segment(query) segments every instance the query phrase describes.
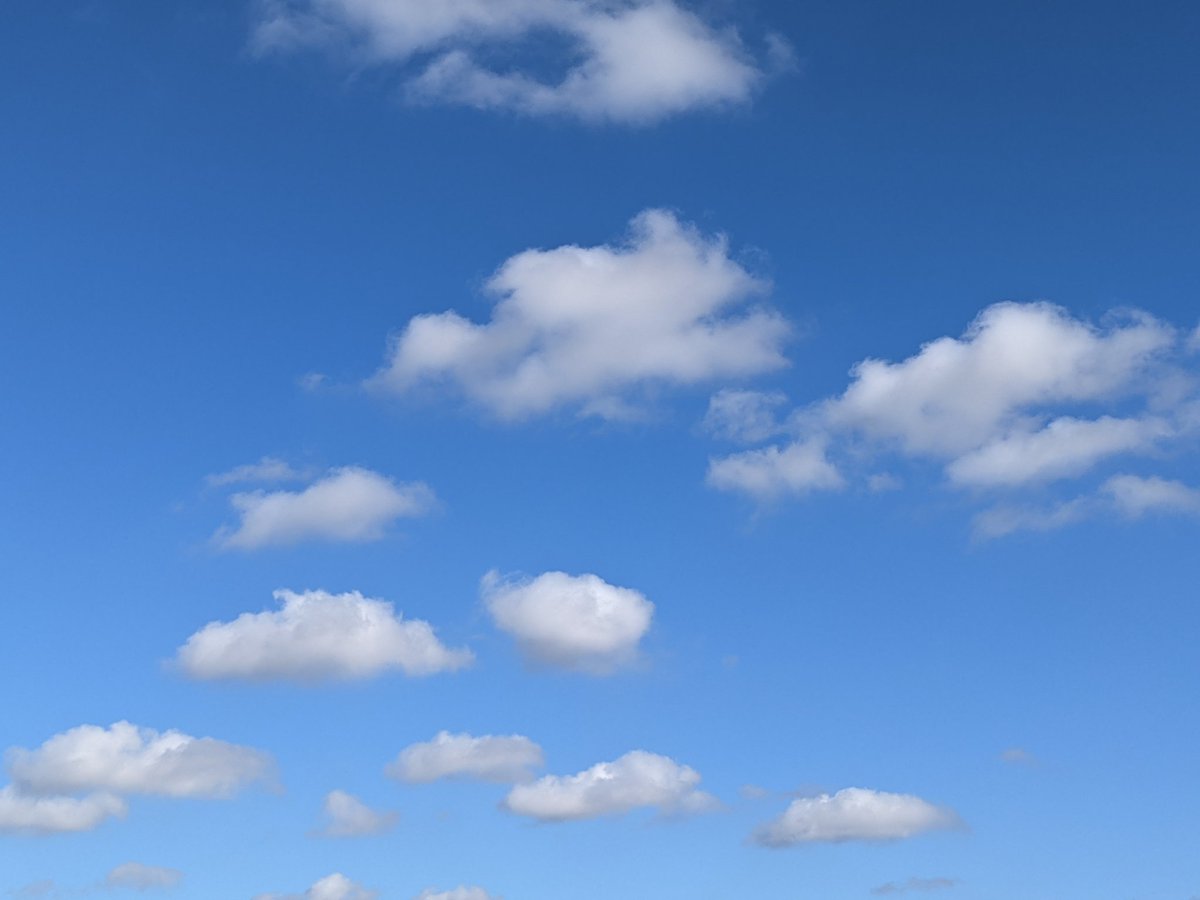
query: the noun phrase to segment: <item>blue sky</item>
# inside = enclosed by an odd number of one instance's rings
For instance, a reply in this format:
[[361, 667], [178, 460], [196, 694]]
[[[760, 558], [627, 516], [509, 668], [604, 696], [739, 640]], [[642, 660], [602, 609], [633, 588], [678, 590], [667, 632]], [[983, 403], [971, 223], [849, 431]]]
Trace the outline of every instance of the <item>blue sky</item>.
[[414, 0], [12, 1], [0, 16], [0, 291], [4, 494], [0, 547], [9, 605], [1, 634], [0, 897], [150, 896], [330, 900], [947, 896], [975, 900], [1189, 900], [1200, 894], [1197, 676], [1200, 369], [1198, 12], [1193, 5], [524, 0], [424, 3]]

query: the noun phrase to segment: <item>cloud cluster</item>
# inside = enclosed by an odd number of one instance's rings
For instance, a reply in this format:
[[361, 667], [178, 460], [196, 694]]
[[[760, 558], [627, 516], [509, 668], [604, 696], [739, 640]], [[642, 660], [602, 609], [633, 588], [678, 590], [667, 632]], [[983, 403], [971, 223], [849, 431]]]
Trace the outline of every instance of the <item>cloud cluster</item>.
[[714, 797], [699, 790], [700, 775], [694, 770], [667, 757], [636, 749], [611, 762], [603, 762], [573, 776], [546, 776], [532, 783], [515, 786], [504, 799], [504, 807], [512, 813], [548, 822], [560, 822], [623, 814], [639, 808], [653, 808], [664, 814], [696, 813], [711, 810], [718, 804]]
[[340, 790], [333, 790], [325, 797], [323, 808], [327, 823], [317, 832], [322, 836], [339, 838], [346, 837], [358, 837], [380, 834], [392, 830], [399, 818], [395, 812], [382, 812], [374, 810], [352, 795]]
[[341, 873], [334, 873], [319, 880], [301, 894], [288, 894], [270, 893], [257, 895], [253, 900], [376, 900], [379, 894], [356, 883]]
[[542, 749], [527, 737], [516, 735], [504, 736], [457, 734], [442, 731], [431, 741], [409, 745], [387, 768], [387, 774], [402, 781], [413, 783], [427, 783], [442, 779], [466, 779], [505, 783], [516, 783], [531, 780], [531, 771], [542, 768], [544, 761]]
[[[715, 28], [673, 0], [629, 0], [621, 3], [593, 0], [438, 0], [263, 0], [253, 44], [261, 52], [313, 47], [348, 50], [362, 61], [400, 66], [410, 100], [511, 111], [531, 116], [565, 115], [591, 121], [648, 122], [696, 108], [737, 105], [748, 101], [766, 74], [732, 30]], [[561, 40], [571, 61], [558, 72], [546, 72], [547, 61], [534, 50], [536, 36]], [[769, 63], [773, 68], [786, 61], [790, 51], [777, 36], [767, 40]], [[510, 68], [490, 67], [486, 60], [500, 52], [515, 59]]]
[[470, 665], [474, 655], [467, 649], [450, 649], [441, 643], [428, 621], [403, 618], [390, 603], [354, 592], [334, 594], [318, 590], [299, 592], [280, 590], [273, 592], [282, 609], [258, 613], [244, 613], [231, 622], [212, 622], [191, 636], [179, 650], [175, 661], [191, 677], [202, 679], [299, 680], [364, 679], [395, 669], [413, 677], [451, 671]]
[[182, 882], [183, 873], [178, 870], [171, 868], [145, 865], [137, 862], [129, 862], [117, 866], [108, 873], [104, 882], [105, 887], [112, 889], [126, 888], [142, 891], [154, 889], [169, 889], [177, 886]]
[[497, 627], [514, 637], [522, 654], [532, 663], [600, 674], [609, 673], [635, 659], [638, 645], [651, 626], [654, 605], [637, 590], [615, 586], [592, 574], [574, 576], [561, 572], [548, 572], [529, 580], [503, 580], [493, 571], [483, 578], [482, 591], [485, 604]]
[[756, 374], [785, 366], [781, 348], [790, 328], [778, 314], [747, 302], [768, 288], [731, 259], [724, 238], [707, 238], [665, 210], [647, 210], [634, 219], [625, 245], [527, 250], [507, 260], [485, 285], [497, 299], [490, 322], [477, 324], [453, 312], [416, 316], [393, 341], [386, 364], [370, 383], [381, 389], [404, 394], [424, 385], [448, 384], [499, 418], [520, 419], [566, 407], [609, 418], [631, 415], [642, 392], [657, 386], [687, 385]]
[[961, 819], [952, 810], [934, 805], [916, 796], [848, 787], [836, 793], [794, 800], [782, 815], [760, 827], [753, 836], [756, 843], [769, 847], [781, 847], [813, 842], [836, 843], [854, 841], [894, 841], [930, 831], [962, 828]]
[[314, 540], [357, 542], [377, 540], [384, 536], [386, 527], [400, 518], [424, 515], [434, 507], [436, 500], [432, 490], [424, 483], [400, 483], [369, 469], [351, 466], [336, 469], [299, 491], [249, 491], [232, 494], [230, 501], [239, 516], [238, 525], [221, 527], [212, 538], [221, 549], [253, 550], [268, 546], [285, 545]]

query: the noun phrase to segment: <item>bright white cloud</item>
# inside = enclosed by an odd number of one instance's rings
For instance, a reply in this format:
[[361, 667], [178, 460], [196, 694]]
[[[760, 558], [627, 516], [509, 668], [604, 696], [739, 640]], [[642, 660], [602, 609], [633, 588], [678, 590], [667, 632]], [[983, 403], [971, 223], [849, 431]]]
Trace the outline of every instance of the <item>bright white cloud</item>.
[[398, 483], [374, 471], [357, 467], [338, 468], [301, 491], [258, 491], [236, 493], [229, 500], [241, 518], [236, 527], [223, 527], [213, 536], [217, 546], [226, 549], [252, 550], [271, 545], [286, 545], [309, 540], [348, 542], [372, 541], [383, 537], [387, 526], [402, 517], [415, 517], [428, 513], [436, 502], [432, 489], [421, 483]]
[[482, 888], [461, 886], [447, 891], [441, 891], [433, 889], [425, 889], [414, 900], [502, 900], [498, 896], [490, 894]]
[[109, 888], [126, 888], [144, 891], [152, 889], [168, 889], [178, 886], [183, 878], [183, 873], [176, 869], [163, 867], [145, 865], [137, 862], [129, 862], [117, 866], [108, 873], [105, 879], [105, 886]]
[[402, 781], [417, 783], [427, 783], [442, 779], [467, 779], [506, 783], [524, 782], [531, 779], [533, 770], [541, 768], [544, 763], [543, 751], [536, 743], [521, 735], [496, 736], [488, 735], [478, 737], [467, 734], [452, 734], [442, 730], [432, 741], [409, 745], [387, 768], [387, 774]]
[[1156, 477], [1143, 477], [1131, 475], [1118, 475], [1107, 480], [1100, 490], [1109, 497], [1121, 513], [1131, 518], [1136, 518], [1151, 513], [1200, 514], [1200, 489], [1190, 487], [1180, 482]]
[[269, 779], [274, 771], [270, 757], [258, 750], [209, 738], [196, 738], [177, 731], [159, 732], [120, 721], [108, 728], [90, 725], [79, 726], [52, 737], [35, 750], [16, 748], [9, 750], [5, 761], [14, 785], [24, 793], [48, 796], [96, 791], [117, 794], [144, 794], [174, 797], [227, 797], [251, 784]]
[[695, 813], [711, 810], [718, 805], [714, 797], [699, 790], [700, 773], [665, 756], [638, 750], [626, 754], [613, 762], [603, 762], [572, 776], [546, 776], [532, 783], [514, 786], [504, 801], [505, 808], [512, 813], [550, 822], [577, 820], [623, 814], [638, 808], [654, 808], [665, 814]]
[[243, 614], [230, 622], [212, 622], [191, 636], [177, 653], [176, 662], [188, 676], [203, 679], [297, 680], [364, 679], [397, 669], [413, 677], [458, 670], [471, 664], [474, 655], [467, 649], [451, 649], [442, 644], [428, 621], [403, 618], [388, 601], [363, 597], [358, 591], [336, 594], [318, 590], [299, 592], [278, 589], [273, 596], [283, 604], [280, 610]]
[[746, 302], [768, 288], [730, 258], [724, 238], [708, 238], [663, 210], [647, 210], [634, 219], [626, 245], [529, 250], [512, 257], [487, 281], [487, 291], [498, 298], [490, 321], [480, 325], [452, 312], [416, 316], [393, 342], [387, 362], [371, 384], [400, 394], [430, 384], [449, 384], [498, 417], [518, 420], [564, 407], [607, 417], [626, 415], [641, 393], [654, 386], [688, 385], [755, 374], [787, 365], [780, 350], [790, 328], [778, 314]]
[[844, 486], [844, 479], [827, 457], [823, 441], [815, 439], [790, 443], [782, 447], [774, 446], [742, 452], [710, 460], [706, 482], [716, 489], [743, 493], [760, 501], [767, 501], [777, 497], [803, 495], [816, 490], [835, 490]]
[[0, 834], [47, 834], [91, 831], [111, 817], [124, 817], [127, 807], [123, 800], [110, 794], [95, 794], [81, 798], [60, 796], [33, 796], [10, 785], [0, 788]]
[[341, 790], [333, 790], [325, 797], [323, 808], [327, 821], [319, 833], [328, 837], [356, 837], [380, 834], [391, 830], [398, 820], [398, 814], [388, 811], [384, 812], [373, 810], [356, 797]]
[[335, 873], [319, 880], [302, 894], [285, 894], [271, 893], [257, 895], [253, 900], [376, 900], [379, 894], [360, 885], [340, 873]]
[[635, 659], [639, 643], [651, 626], [655, 606], [638, 591], [609, 584], [594, 574], [574, 576], [561, 572], [548, 572], [530, 580], [504, 580], [492, 571], [482, 580], [482, 591], [485, 604], [497, 627], [514, 637], [522, 654], [533, 663], [599, 674], [607, 674]]
[[761, 827], [754, 833], [754, 840], [763, 846], [778, 847], [814, 842], [889, 841], [908, 838], [925, 832], [961, 828], [963, 823], [952, 810], [934, 805], [916, 796], [890, 793], [858, 788], [846, 788], [834, 794], [794, 800], [782, 815]]
[[241, 465], [225, 472], [209, 475], [205, 480], [208, 485], [215, 487], [244, 483], [302, 480], [305, 476], [285, 461], [271, 457], [263, 457], [256, 463]]
[[[400, 66], [410, 99], [512, 111], [528, 115], [566, 115], [592, 121], [646, 122], [698, 108], [746, 103], [766, 76], [762, 65], [753, 59], [732, 30], [715, 28], [673, 0], [632, 0], [617, 4], [600, 0], [357, 0], [265, 0], [253, 43], [260, 51], [287, 50], [308, 46], [347, 47], [363, 61]], [[554, 35], [569, 47], [571, 63], [555, 75], [543, 75], [544, 63], [523, 51], [533, 35]], [[491, 69], [482, 60], [498, 50], [517, 54], [513, 68]], [[787, 55], [786, 44], [772, 35], [768, 55], [778, 59]]]

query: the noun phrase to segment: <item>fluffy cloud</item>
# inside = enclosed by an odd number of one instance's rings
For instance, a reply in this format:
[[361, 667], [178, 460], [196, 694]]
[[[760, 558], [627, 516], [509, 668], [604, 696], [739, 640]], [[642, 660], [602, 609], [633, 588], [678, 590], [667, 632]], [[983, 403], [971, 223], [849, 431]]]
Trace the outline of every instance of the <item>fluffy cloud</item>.
[[351, 794], [335, 789], [326, 796], [323, 807], [327, 822], [319, 833], [328, 837], [354, 837], [380, 834], [393, 829], [398, 819], [397, 813], [392, 812], [380, 812], [373, 810]]
[[296, 470], [285, 461], [271, 457], [263, 457], [256, 463], [241, 465], [225, 472], [209, 475], [205, 480], [209, 486], [218, 487], [244, 483], [301, 480], [306, 476], [302, 473]]
[[640, 392], [655, 385], [686, 385], [765, 372], [786, 365], [780, 349], [790, 329], [778, 314], [746, 303], [768, 288], [730, 258], [723, 238], [707, 238], [664, 210], [648, 210], [635, 218], [627, 245], [529, 250], [510, 258], [487, 282], [487, 291], [498, 298], [490, 322], [479, 325], [453, 312], [418, 316], [394, 339], [386, 365], [370, 383], [393, 392], [406, 392], [427, 384], [449, 384], [500, 418], [517, 419], [568, 407], [606, 417], [628, 415]]
[[340, 873], [334, 873], [318, 881], [302, 894], [283, 894], [273, 893], [257, 895], [253, 900], [374, 900], [379, 896], [378, 892], [366, 889]]
[[612, 762], [603, 762], [572, 776], [546, 776], [535, 782], [514, 787], [505, 799], [504, 806], [510, 812], [544, 821], [560, 822], [623, 814], [638, 808], [655, 808], [666, 814], [702, 812], [716, 807], [716, 799], [699, 790], [700, 775], [694, 770], [663, 756], [637, 749]]
[[482, 581], [484, 602], [497, 627], [514, 637], [522, 653], [535, 663], [605, 675], [634, 659], [640, 641], [650, 628], [655, 606], [636, 590], [614, 586], [591, 574], [572, 576], [562, 572], [547, 572], [531, 580], [502, 580], [492, 571]]
[[387, 526], [399, 518], [423, 515], [435, 505], [432, 489], [421, 483], [398, 483], [374, 471], [357, 467], [338, 468], [301, 491], [256, 491], [236, 493], [229, 500], [241, 518], [236, 527], [223, 527], [213, 536], [217, 546], [226, 549], [252, 550], [271, 545], [286, 545], [308, 540], [324, 540], [344, 542], [369, 541], [381, 538]]
[[182, 881], [183, 873], [175, 869], [155, 866], [150, 866], [135, 862], [129, 862], [113, 868], [105, 878], [105, 886], [109, 888], [128, 888], [137, 890], [166, 889], [175, 887]]
[[[109, 728], [82, 725], [52, 737], [35, 750], [15, 748], [7, 753], [7, 767], [15, 787], [23, 793], [42, 796], [96, 791], [117, 794], [144, 794], [174, 797], [226, 797], [255, 782], [269, 778], [274, 770], [270, 757], [257, 750], [208, 738], [196, 738], [177, 731], [159, 732], [120, 721]], [[108, 801], [93, 800], [92, 812], [98, 809], [117, 812], [119, 808]]]
[[364, 679], [393, 669], [414, 676], [457, 670], [470, 664], [474, 657], [468, 649], [448, 649], [438, 639], [431, 625], [423, 620], [403, 619], [390, 603], [353, 592], [334, 594], [322, 591], [294, 592], [280, 589], [273, 594], [283, 607], [275, 611], [243, 614], [231, 622], [212, 622], [191, 636], [177, 653], [177, 663], [186, 674], [199, 679], [286, 679], [308, 681], [327, 679]]
[[123, 800], [110, 794], [95, 794], [80, 798], [60, 796], [37, 796], [26, 794], [10, 785], [0, 788], [0, 834], [11, 833], [46, 834], [91, 831], [109, 818], [125, 816], [127, 807]]
[[782, 447], [775, 446], [745, 451], [710, 461], [706, 483], [717, 489], [744, 493], [760, 501], [767, 501], [780, 496], [801, 495], [818, 490], [835, 490], [843, 486], [845, 480], [827, 457], [824, 440], [815, 439], [807, 441], [791, 443]]
[[[528, 115], [569, 115], [592, 121], [647, 122], [696, 108], [746, 103], [766, 74], [731, 30], [714, 28], [673, 0], [633, 0], [616, 4], [602, 0], [443, 0], [432, 4], [424, 0], [265, 0], [253, 43], [260, 51], [287, 50], [308, 46], [347, 47], [363, 61], [400, 66], [410, 99], [513, 111]], [[532, 74], [543, 67], [525, 51], [530, 36], [552, 34], [570, 46], [571, 63], [554, 78]], [[517, 55], [513, 69], [493, 70], [480, 60], [497, 51]], [[782, 40], [768, 39], [768, 54], [777, 65], [789, 52]]]
[[482, 888], [461, 886], [447, 891], [440, 891], [433, 889], [425, 889], [414, 900], [500, 900], [502, 899], [490, 894]]
[[962, 822], [952, 810], [935, 806], [916, 796], [890, 793], [858, 788], [846, 788], [834, 794], [794, 800], [781, 816], [763, 826], [754, 833], [754, 840], [763, 846], [780, 847], [813, 842], [887, 841], [907, 838], [929, 831], [962, 828]]
[[1180, 482], [1156, 477], [1142, 477], [1131, 475], [1119, 475], [1111, 478], [1102, 486], [1102, 492], [1109, 497], [1119, 510], [1128, 517], [1135, 518], [1151, 513], [1200, 514], [1200, 489], [1190, 487]]
[[927, 892], [948, 889], [956, 886], [960, 883], [957, 879], [943, 878], [928, 878], [912, 877], [903, 882], [890, 882], [872, 889], [872, 894], [884, 896], [908, 892]]
[[530, 781], [532, 770], [543, 767], [544, 761], [542, 748], [528, 738], [520, 735], [475, 737], [468, 734], [452, 734], [442, 730], [432, 741], [409, 745], [387, 768], [387, 774], [402, 781], [417, 783], [427, 783], [442, 779], [467, 779], [506, 783]]

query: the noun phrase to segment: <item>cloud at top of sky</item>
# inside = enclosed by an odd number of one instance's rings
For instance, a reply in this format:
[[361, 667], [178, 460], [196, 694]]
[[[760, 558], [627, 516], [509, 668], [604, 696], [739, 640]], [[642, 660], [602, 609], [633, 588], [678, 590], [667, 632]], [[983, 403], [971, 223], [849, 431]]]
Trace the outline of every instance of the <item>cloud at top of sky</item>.
[[319, 590], [297, 592], [282, 589], [274, 592], [281, 609], [243, 614], [228, 622], [212, 622], [189, 637], [177, 652], [176, 663], [187, 676], [202, 680], [288, 680], [304, 682], [365, 679], [398, 670], [411, 677], [454, 671], [469, 666], [475, 658], [470, 650], [449, 648], [440, 641], [430, 623], [419, 619], [406, 619], [387, 601], [365, 597], [357, 591], [335, 594]]
[[487, 282], [486, 291], [497, 298], [490, 321], [479, 325], [453, 311], [415, 316], [393, 339], [384, 366], [367, 384], [381, 391], [403, 394], [435, 386], [452, 389], [497, 418], [515, 421], [563, 409], [610, 419], [636, 415], [644, 392], [657, 388], [692, 385], [759, 374], [787, 366], [781, 349], [791, 329], [781, 315], [752, 300], [765, 296], [769, 287], [732, 259], [723, 237], [707, 237], [666, 210], [650, 209], [635, 217], [625, 243], [590, 247], [569, 246], [527, 250], [509, 258]]
[[[212, 538], [219, 549], [254, 550], [273, 545], [289, 545], [305, 541], [362, 542], [378, 540], [385, 535], [387, 527], [401, 518], [425, 515], [436, 506], [433, 490], [421, 482], [399, 483], [377, 472], [356, 465], [335, 469], [298, 491], [277, 490], [273, 491], [256, 490], [234, 493], [229, 500], [239, 517], [238, 525], [221, 527]], [[243, 479], [238, 470], [219, 476], [226, 484]]]
[[[1200, 425], [1200, 390], [1186, 360], [1179, 330], [1147, 314], [1131, 310], [1112, 313], [1101, 328], [1048, 303], [1005, 303], [986, 307], [960, 338], [941, 337], [899, 363], [867, 358], [852, 368], [850, 384], [841, 395], [776, 416], [777, 395], [753, 396], [753, 391], [721, 392], [712, 399], [706, 422], [717, 437], [767, 445], [712, 458], [707, 476], [710, 486], [767, 501], [860, 483], [872, 486], [882, 475], [873, 469], [898, 463], [941, 465], [947, 484], [977, 497], [1042, 489], [1051, 484], [1076, 479], [1116, 460], [1150, 457], [1195, 435]], [[1111, 501], [1131, 513], [1144, 503], [1146, 509], [1189, 511], [1194, 504], [1186, 486], [1159, 484], [1156, 491], [1146, 480], [1110, 482]], [[1047, 528], [1078, 518], [1083, 510], [1062, 508], [1040, 516]], [[1014, 530], [1017, 516], [1003, 512], [990, 532]], [[1027, 528], [1039, 517], [1021, 507]]]
[[[674, 0], [632, 0], [617, 4], [598, 0], [438, 0], [262, 0], [251, 44], [260, 53], [316, 48], [349, 52], [359, 64], [398, 66], [408, 100], [509, 111], [530, 116], [569, 116], [593, 122], [647, 123], [695, 109], [747, 104], [770, 73], [788, 66], [791, 50], [778, 35], [767, 35], [762, 54], [752, 54], [733, 29], [714, 26]], [[569, 50], [569, 62], [555, 73], [535, 39], [551, 36]], [[487, 62], [499, 52], [511, 56], [510, 65], [491, 67]]]

